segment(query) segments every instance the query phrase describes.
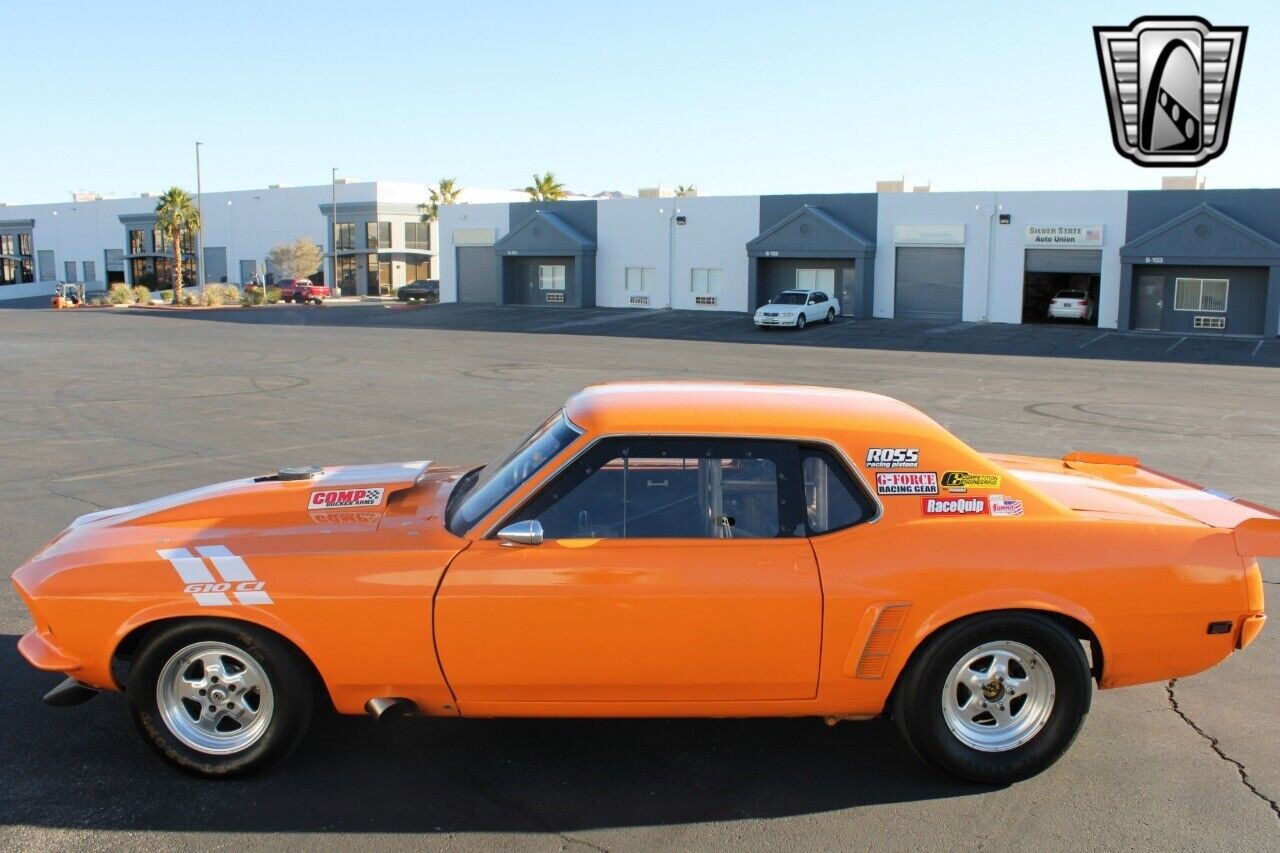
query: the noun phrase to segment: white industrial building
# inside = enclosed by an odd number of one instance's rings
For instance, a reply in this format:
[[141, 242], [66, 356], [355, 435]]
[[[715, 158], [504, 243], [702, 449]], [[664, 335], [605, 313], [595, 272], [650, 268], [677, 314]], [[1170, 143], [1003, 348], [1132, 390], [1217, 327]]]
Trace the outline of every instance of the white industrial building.
[[[336, 265], [337, 281], [345, 295], [385, 294], [413, 279], [438, 277], [436, 225], [421, 222], [420, 204], [428, 200], [429, 184], [339, 181], [334, 184], [302, 187], [272, 186], [264, 189], [204, 193], [200, 200], [204, 223], [203, 242], [204, 280], [242, 284], [256, 273], [275, 275], [265, 257], [273, 246], [308, 236], [325, 249], [326, 261], [315, 277], [329, 281]], [[89, 292], [105, 289], [110, 283], [146, 284], [158, 289], [169, 286], [172, 251], [153, 227], [159, 192], [126, 198], [102, 198], [90, 193], [78, 193], [68, 202], [25, 205], [0, 205], [0, 300], [52, 294], [57, 282], [83, 283]], [[463, 189], [462, 201], [488, 202], [524, 198], [523, 192]], [[188, 283], [195, 283], [195, 243], [184, 248]], [[336, 229], [331, 218], [334, 199], [337, 204]], [[335, 256], [331, 234], [338, 238]]]

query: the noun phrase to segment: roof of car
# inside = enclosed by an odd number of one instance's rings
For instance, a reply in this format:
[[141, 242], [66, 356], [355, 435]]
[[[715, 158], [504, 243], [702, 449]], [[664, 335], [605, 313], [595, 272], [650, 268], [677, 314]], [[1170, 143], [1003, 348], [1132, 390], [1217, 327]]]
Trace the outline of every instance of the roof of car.
[[590, 386], [570, 398], [565, 409], [571, 421], [591, 433], [640, 433], [811, 436], [850, 430], [883, 431], [887, 444], [923, 432], [934, 433], [942, 428], [924, 414], [899, 400], [868, 392], [812, 386], [713, 381], [631, 381]]

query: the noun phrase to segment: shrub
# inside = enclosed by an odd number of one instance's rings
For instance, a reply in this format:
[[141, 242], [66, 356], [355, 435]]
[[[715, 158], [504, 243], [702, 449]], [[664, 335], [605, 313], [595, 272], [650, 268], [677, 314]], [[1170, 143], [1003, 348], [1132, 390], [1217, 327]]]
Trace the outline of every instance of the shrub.
[[255, 306], [264, 304], [265, 298], [261, 289], [245, 290], [241, 297], [241, 306]]
[[106, 296], [102, 295], [96, 295], [86, 301], [89, 305], [98, 306], [104, 306], [108, 304]]
[[132, 289], [135, 295], [136, 301], [142, 304], [148, 304], [151, 302], [152, 296], [150, 289], [142, 285], [135, 285]]
[[281, 302], [281, 292], [279, 288], [273, 287], [268, 287], [266, 290], [266, 300], [267, 304], [275, 304]]
[[239, 289], [232, 285], [217, 283], [210, 283], [205, 285], [203, 292], [200, 296], [201, 305], [210, 306], [234, 305], [240, 301], [241, 295]]
[[174, 293], [172, 289], [162, 290], [160, 294], [161, 301], [167, 304], [172, 304], [174, 301]]
[[121, 283], [114, 283], [107, 293], [105, 298], [108, 303], [114, 305], [123, 305], [132, 304], [136, 301], [137, 297], [136, 293], [128, 285]]
[[191, 307], [199, 304], [196, 296], [193, 293], [187, 292], [182, 295], [181, 305]]

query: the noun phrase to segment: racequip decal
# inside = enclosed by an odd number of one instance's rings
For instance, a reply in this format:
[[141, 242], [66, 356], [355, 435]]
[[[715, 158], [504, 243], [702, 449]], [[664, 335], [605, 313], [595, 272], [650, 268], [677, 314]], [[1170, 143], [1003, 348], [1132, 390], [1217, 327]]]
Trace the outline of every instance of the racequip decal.
[[385, 488], [351, 488], [349, 489], [332, 489], [315, 491], [311, 493], [308, 506], [308, 510], [327, 510], [343, 508], [380, 506], [384, 500]]
[[990, 501], [990, 514], [993, 516], [1002, 516], [1006, 517], [1019, 516], [1023, 516], [1023, 501], [996, 494], [991, 496]]
[[197, 557], [185, 548], [157, 550], [157, 554], [170, 563], [185, 585], [184, 592], [192, 595], [200, 606], [229, 606], [233, 603], [227, 593], [233, 594], [241, 605], [268, 605], [274, 602], [265, 590], [265, 582], [257, 579], [244, 561], [222, 545], [196, 546]]
[[877, 493], [881, 495], [938, 495], [938, 478], [936, 472], [877, 472], [876, 477], [876, 483]]
[[1001, 480], [1000, 475], [984, 474], [975, 474], [965, 471], [948, 471], [943, 474], [941, 482], [942, 487], [952, 492], [963, 492], [969, 488], [982, 489], [1000, 488]]
[[865, 464], [867, 468], [916, 468], [919, 460], [919, 450], [915, 448], [868, 448]]
[[984, 496], [978, 497], [932, 498], [921, 498], [921, 504], [922, 514], [927, 517], [948, 516], [965, 516], [986, 515], [988, 511], [988, 499]]

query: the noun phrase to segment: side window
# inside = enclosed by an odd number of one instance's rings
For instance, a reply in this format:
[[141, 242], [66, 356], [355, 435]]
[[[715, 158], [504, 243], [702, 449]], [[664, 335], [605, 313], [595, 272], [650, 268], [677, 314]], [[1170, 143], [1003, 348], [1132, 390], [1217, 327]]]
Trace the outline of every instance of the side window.
[[875, 511], [875, 505], [849, 474], [846, 467], [827, 450], [816, 447], [803, 447], [801, 451], [806, 522], [809, 533], [820, 534], [855, 525], [872, 517]]
[[796, 471], [799, 467], [795, 447], [784, 442], [628, 438], [604, 440], [565, 470], [517, 515], [518, 520], [538, 519], [547, 539], [592, 538], [696, 538], [751, 539], [803, 535]]

